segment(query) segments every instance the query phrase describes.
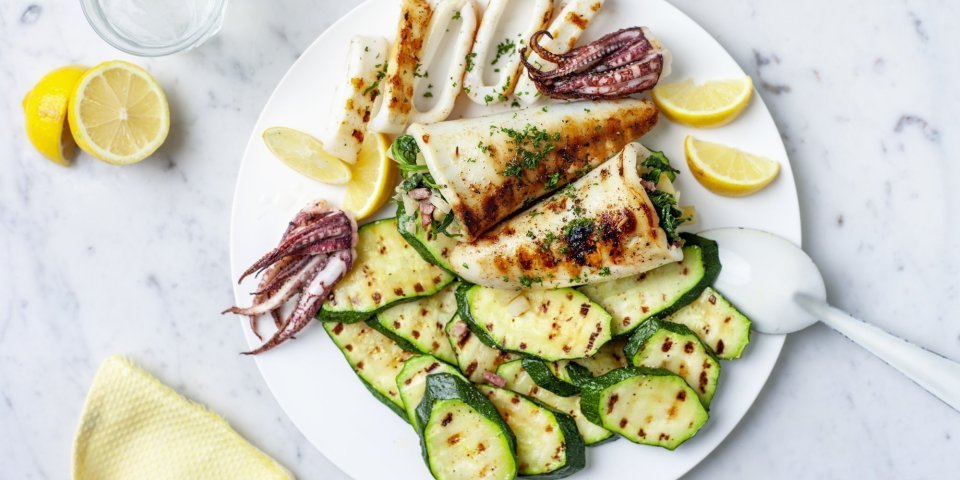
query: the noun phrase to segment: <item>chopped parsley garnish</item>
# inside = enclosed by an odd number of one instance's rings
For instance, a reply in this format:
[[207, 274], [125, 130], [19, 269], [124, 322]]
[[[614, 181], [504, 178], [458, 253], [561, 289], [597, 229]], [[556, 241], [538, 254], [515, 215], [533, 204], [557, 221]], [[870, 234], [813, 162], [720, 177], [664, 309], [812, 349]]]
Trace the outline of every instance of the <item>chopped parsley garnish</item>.
[[530, 288], [533, 283], [541, 283], [541, 285], [543, 281], [541, 276], [530, 277], [525, 275], [519, 278], [519, 281], [524, 288]]
[[429, 76], [429, 72], [427, 71], [422, 72], [424, 73], [420, 73], [420, 68], [423, 64], [417, 63], [414, 72], [414, 76], [420, 78], [428, 78]]
[[551, 134], [532, 125], [528, 124], [522, 131], [503, 127], [491, 126], [491, 129], [498, 129], [509, 137], [512, 145], [513, 153], [513, 158], [508, 162], [506, 167], [501, 174], [518, 178], [522, 178], [524, 171], [537, 168], [545, 157], [556, 148], [556, 142], [560, 140], [560, 132]]
[[461, 17], [461, 13], [462, 12], [458, 11], [452, 16], [452, 20], [459, 20], [463, 17]]
[[513, 108], [517, 108], [521, 107], [521, 105], [518, 99], [515, 98], [511, 103], [510, 106]]
[[377, 69], [376, 76], [376, 80], [363, 91], [362, 95], [366, 96], [370, 92], [378, 88], [381, 80], [386, 76], [387, 68], [387, 64], [385, 63], [375, 65]]
[[429, 91], [428, 91], [423, 94], [423, 97], [427, 98], [431, 98], [433, 97], [433, 93]]
[[601, 268], [598, 273], [599, 276], [608, 276], [612, 273], [611, 272], [609, 267], [605, 266], [606, 267]]
[[494, 97], [488, 94], [489, 95], [485, 95], [484, 100], [486, 104], [488, 104], [494, 100]]
[[550, 174], [546, 182], [545, 187], [549, 189], [555, 188], [559, 182], [560, 178], [560, 172], [555, 172]]
[[556, 239], [556, 235], [552, 232], [548, 232], [545, 236], [540, 246], [540, 249], [545, 252], [550, 250], [553, 243]]
[[595, 228], [594, 220], [589, 218], [578, 218], [571, 221], [564, 226], [563, 231], [564, 236], [570, 236], [571, 234], [584, 233], [592, 233]]
[[476, 58], [477, 54], [476, 52], [469, 52], [465, 57], [466, 67], [466, 71], [468, 72], [472, 71], [472, 70], [474, 66], [474, 59]]
[[496, 65], [502, 56], [512, 54], [516, 49], [516, 44], [512, 39], [508, 39], [497, 45], [497, 51], [495, 57], [490, 65]]
[[481, 140], [480, 142], [478, 142], [477, 148], [481, 150], [483, 153], [487, 153], [489, 151], [490, 147], [489, 145], [485, 145]]

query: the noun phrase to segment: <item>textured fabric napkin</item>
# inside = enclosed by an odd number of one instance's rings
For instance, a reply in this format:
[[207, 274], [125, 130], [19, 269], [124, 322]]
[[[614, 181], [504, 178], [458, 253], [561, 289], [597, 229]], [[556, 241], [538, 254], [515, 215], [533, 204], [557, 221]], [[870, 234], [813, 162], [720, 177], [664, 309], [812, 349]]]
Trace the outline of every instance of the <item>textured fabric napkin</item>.
[[104, 361], [96, 375], [89, 393], [74, 447], [74, 480], [177, 479], [293, 479], [292, 474], [271, 458], [250, 444], [232, 429], [224, 419], [202, 406], [183, 397], [125, 358], [114, 356]]

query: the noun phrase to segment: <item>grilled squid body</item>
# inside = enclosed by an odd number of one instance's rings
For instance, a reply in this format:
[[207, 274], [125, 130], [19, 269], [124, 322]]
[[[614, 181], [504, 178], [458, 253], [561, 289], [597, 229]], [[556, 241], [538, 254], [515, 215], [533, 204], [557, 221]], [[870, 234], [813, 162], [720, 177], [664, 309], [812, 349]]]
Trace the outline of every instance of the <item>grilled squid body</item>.
[[[649, 131], [657, 123], [658, 113], [651, 101], [637, 99], [625, 99], [612, 101], [578, 102], [553, 105], [547, 108], [532, 108], [482, 117], [441, 122], [429, 125], [413, 124], [407, 131], [417, 142], [424, 161], [459, 224], [462, 241], [471, 241], [508, 216], [522, 209], [535, 200], [573, 181]], [[541, 155], [535, 166], [525, 166], [510, 172], [525, 152]], [[524, 143], [518, 148], [515, 136], [525, 132]], [[539, 144], [533, 143], [536, 136], [542, 137]]]
[[338, 86], [333, 96], [333, 114], [320, 136], [325, 151], [350, 164], [356, 162], [371, 115], [377, 108], [381, 99], [379, 82], [383, 74], [382, 65], [385, 64], [388, 51], [388, 44], [385, 38], [377, 37], [355, 36], [351, 40], [348, 50], [346, 79]]
[[[463, 82], [467, 96], [475, 103], [483, 105], [503, 102], [512, 92], [520, 76], [520, 50], [524, 44], [535, 32], [543, 29], [549, 23], [553, 10], [553, 0], [490, 0], [485, 10], [470, 54], [472, 67], [467, 71]], [[505, 31], [501, 26], [509, 7], [524, 3], [529, 4], [523, 12], [519, 13], [511, 10], [511, 16], [515, 15], [526, 19], [527, 23], [516, 31]], [[493, 84], [488, 84], [484, 78], [495, 77]], [[506, 37], [496, 37], [497, 32], [505, 32]], [[488, 75], [488, 69], [493, 69], [495, 75]], [[506, 18], [506, 23], [510, 25], [510, 18]]]
[[[457, 96], [462, 88], [462, 80], [466, 65], [465, 58], [471, 47], [478, 23], [476, 8], [472, 0], [402, 0], [400, 17], [396, 36], [390, 53], [387, 71], [383, 83], [383, 98], [381, 106], [370, 123], [370, 129], [387, 134], [401, 134], [410, 122], [432, 123], [444, 120], [451, 113]], [[446, 72], [439, 71], [439, 66], [433, 65], [439, 57], [440, 48], [452, 48], [448, 45], [442, 45], [445, 32], [454, 25], [458, 27], [456, 39], [453, 46], [453, 59]], [[434, 85], [439, 90], [430, 92], [431, 105], [421, 110], [416, 105], [420, 103], [414, 92], [425, 90], [419, 87], [421, 82]], [[427, 97], [423, 91], [419, 97]]]
[[[555, 53], [562, 53], [572, 49], [590, 22], [603, 6], [605, 0], [570, 0], [556, 16], [553, 21], [547, 29], [553, 38], [543, 40], [540, 44], [546, 49]], [[517, 98], [523, 103], [529, 105], [535, 103], [539, 97], [539, 93], [535, 84], [526, 74], [526, 70], [524, 67], [514, 91]], [[528, 62], [542, 69], [552, 68], [553, 64], [545, 60], [534, 52], [528, 58]]]
[[649, 150], [637, 143], [630, 143], [624, 150], [569, 186], [532, 208], [501, 224], [472, 243], [460, 243], [453, 247], [449, 260], [457, 275], [469, 282], [495, 288], [556, 288], [596, 283], [639, 274], [669, 263], [683, 260], [681, 247], [669, 243], [666, 233], [659, 227], [659, 219], [641, 178], [640, 163], [650, 155]]

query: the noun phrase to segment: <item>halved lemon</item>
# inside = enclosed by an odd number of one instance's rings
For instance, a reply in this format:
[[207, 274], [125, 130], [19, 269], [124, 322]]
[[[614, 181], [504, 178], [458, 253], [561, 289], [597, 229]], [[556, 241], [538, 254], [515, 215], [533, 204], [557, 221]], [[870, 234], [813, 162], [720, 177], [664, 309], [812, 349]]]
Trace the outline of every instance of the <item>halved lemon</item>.
[[353, 212], [359, 221], [375, 213], [392, 196], [397, 178], [397, 169], [394, 161], [388, 157], [389, 142], [386, 136], [377, 132], [367, 131], [356, 162], [353, 166], [353, 177], [346, 187], [346, 191], [342, 207]]
[[69, 132], [67, 121], [67, 111], [70, 98], [74, 91], [75, 86], [87, 68], [79, 66], [66, 66], [54, 70], [45, 75], [24, 98], [23, 105], [27, 137], [38, 151], [51, 160], [62, 165], [68, 165], [76, 152], [76, 145]]
[[164, 92], [154, 77], [142, 68], [127, 62], [116, 60], [102, 63], [88, 70], [79, 80], [69, 104], [68, 119], [73, 137], [80, 149], [101, 160], [116, 165], [127, 165], [139, 162], [155, 152], [166, 139], [170, 126], [169, 108]]
[[753, 88], [751, 76], [740, 78], [710, 81], [699, 85], [688, 79], [680, 82], [657, 85], [653, 90], [652, 97], [659, 108], [667, 117], [676, 122], [696, 127], [716, 127], [728, 123], [737, 117], [749, 103]]
[[765, 187], [775, 179], [779, 171], [779, 163], [772, 160], [720, 144], [700, 140], [687, 135], [684, 146], [687, 163], [694, 177], [707, 188], [716, 193], [729, 196], [742, 196], [751, 194]]
[[338, 158], [326, 152], [321, 142], [310, 134], [294, 129], [286, 127], [270, 127], [263, 132], [263, 139], [268, 149], [287, 166], [301, 174], [322, 183], [338, 185], [346, 184], [351, 178], [350, 168]]

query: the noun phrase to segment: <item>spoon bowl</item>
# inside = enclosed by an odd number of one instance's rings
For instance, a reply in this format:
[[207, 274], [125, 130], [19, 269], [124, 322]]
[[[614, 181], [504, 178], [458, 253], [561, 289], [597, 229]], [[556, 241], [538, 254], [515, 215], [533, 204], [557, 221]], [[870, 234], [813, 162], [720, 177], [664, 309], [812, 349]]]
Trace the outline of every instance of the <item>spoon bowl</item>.
[[794, 301], [794, 297], [799, 293], [821, 300], [826, 301], [825, 285], [821, 274], [811, 258], [793, 243], [781, 237], [763, 231], [743, 228], [724, 228], [706, 231], [698, 235], [717, 241], [722, 269], [716, 285], [719, 290], [751, 319], [753, 330], [769, 334], [783, 334], [795, 332], [816, 323], [817, 318]]

